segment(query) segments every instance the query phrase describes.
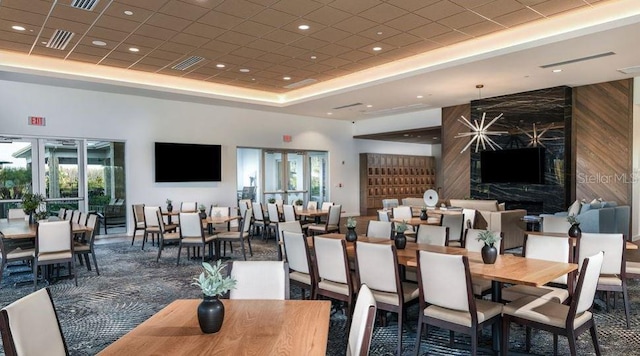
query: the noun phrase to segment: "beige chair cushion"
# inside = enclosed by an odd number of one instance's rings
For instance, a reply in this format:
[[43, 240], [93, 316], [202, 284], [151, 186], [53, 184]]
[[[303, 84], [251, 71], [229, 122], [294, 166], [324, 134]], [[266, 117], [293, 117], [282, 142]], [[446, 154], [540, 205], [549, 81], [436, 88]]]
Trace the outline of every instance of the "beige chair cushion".
[[472, 278], [472, 288], [474, 295], [482, 295], [485, 291], [490, 290], [492, 286], [492, 282], [489, 280], [481, 278]]
[[598, 279], [598, 285], [603, 285], [620, 286], [622, 285], [622, 281], [619, 276], [615, 275], [601, 275]]
[[179, 240], [180, 238], [180, 237], [179, 233], [164, 233], [163, 236], [163, 240], [166, 241]]
[[33, 257], [35, 253], [35, 249], [25, 249], [17, 248], [7, 253], [7, 260], [26, 258]]
[[[423, 311], [424, 315], [430, 317], [468, 327], [472, 325], [471, 315], [469, 312], [450, 309], [445, 308], [434, 305], [430, 305]], [[476, 299], [475, 303], [476, 303], [478, 323], [480, 323], [502, 313], [502, 304], [480, 299]]]
[[[399, 306], [399, 301], [397, 293], [390, 293], [371, 290], [377, 302], [382, 303]], [[419, 290], [417, 285], [413, 283], [403, 282], [402, 283], [404, 298], [404, 303], [412, 300], [418, 298], [419, 294]]]
[[636, 262], [628, 261], [626, 263], [626, 273], [629, 274], [640, 274], [640, 262]]
[[300, 282], [309, 285], [311, 285], [311, 279], [310, 275], [305, 273], [297, 272], [293, 271], [295, 272], [290, 272], [289, 276], [290, 280], [292, 280]]
[[502, 299], [508, 301], [513, 301], [526, 296], [531, 296], [561, 303], [568, 299], [569, 293], [567, 289], [548, 286], [537, 287], [521, 285], [516, 285], [502, 289]]
[[318, 283], [318, 288], [321, 289], [332, 292], [340, 294], [347, 296], [349, 296], [349, 289], [347, 285], [342, 283], [338, 283], [327, 280], [323, 280]]
[[88, 244], [81, 243], [78, 243], [74, 244], [74, 252], [83, 252], [90, 251], [90, 245]]
[[[569, 306], [552, 301], [544, 299], [528, 296], [519, 299], [507, 304], [503, 308], [503, 313], [505, 314], [519, 317], [564, 329], [566, 326], [566, 320], [569, 310]], [[579, 327], [592, 318], [592, 312], [586, 311], [581, 314], [576, 316], [574, 324], [574, 329]]]
[[68, 259], [72, 258], [72, 254], [71, 251], [63, 251], [63, 252], [41, 253], [39, 254], [38, 259], [39, 262], [49, 261], [53, 260], [64, 259]]

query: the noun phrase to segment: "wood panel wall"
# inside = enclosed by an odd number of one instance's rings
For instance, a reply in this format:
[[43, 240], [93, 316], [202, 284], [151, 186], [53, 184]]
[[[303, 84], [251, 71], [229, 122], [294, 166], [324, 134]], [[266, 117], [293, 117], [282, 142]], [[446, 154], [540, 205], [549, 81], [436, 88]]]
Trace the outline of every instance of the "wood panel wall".
[[573, 90], [573, 132], [575, 155], [575, 199], [588, 199], [598, 198], [615, 201], [620, 205], [630, 205], [632, 198], [632, 186], [630, 182], [632, 177], [632, 137], [633, 79], [616, 81], [576, 87]]
[[469, 140], [468, 138], [454, 138], [460, 133], [469, 131], [469, 129], [457, 120], [463, 115], [468, 119], [470, 118], [470, 104], [442, 108], [442, 173], [443, 181], [441, 185], [443, 189], [440, 193], [440, 199], [457, 199], [470, 196], [470, 150], [460, 153]]

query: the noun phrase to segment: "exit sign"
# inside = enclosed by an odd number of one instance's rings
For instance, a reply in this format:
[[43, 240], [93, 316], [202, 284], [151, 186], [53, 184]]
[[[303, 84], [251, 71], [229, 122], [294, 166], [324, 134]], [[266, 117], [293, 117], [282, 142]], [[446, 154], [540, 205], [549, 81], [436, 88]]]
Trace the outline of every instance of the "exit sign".
[[28, 119], [28, 124], [30, 125], [41, 126], [45, 126], [45, 117], [29, 116]]

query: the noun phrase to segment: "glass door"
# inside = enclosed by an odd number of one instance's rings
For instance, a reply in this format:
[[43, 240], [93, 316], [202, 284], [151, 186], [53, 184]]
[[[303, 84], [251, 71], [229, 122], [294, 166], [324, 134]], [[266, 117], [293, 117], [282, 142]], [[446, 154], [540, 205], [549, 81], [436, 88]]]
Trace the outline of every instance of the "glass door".
[[308, 185], [305, 173], [307, 171], [305, 166], [306, 158], [306, 153], [298, 152], [264, 150], [264, 166], [263, 181], [264, 185], [263, 192], [264, 202], [268, 202], [274, 200], [281, 200], [286, 204], [292, 204], [297, 200], [306, 201], [308, 191], [306, 188]]

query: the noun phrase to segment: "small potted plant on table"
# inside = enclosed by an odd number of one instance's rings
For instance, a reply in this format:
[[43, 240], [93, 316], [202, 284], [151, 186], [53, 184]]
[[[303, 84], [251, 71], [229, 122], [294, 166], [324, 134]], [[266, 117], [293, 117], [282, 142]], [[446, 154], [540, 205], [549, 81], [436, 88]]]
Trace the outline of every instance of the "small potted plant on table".
[[357, 240], [357, 234], [355, 230], [357, 222], [355, 218], [353, 217], [348, 217], [346, 224], [347, 230], [347, 231], [345, 235], [345, 240], [349, 242], [353, 242]]
[[166, 203], [167, 205], [166, 207], [168, 212], [172, 212], [173, 208], [172, 204], [172, 200], [170, 199], [166, 199]]
[[480, 232], [477, 239], [479, 241], [483, 241], [485, 244], [481, 250], [482, 259], [485, 264], [492, 264], [496, 261], [498, 253], [497, 248], [493, 245], [501, 239], [493, 231], [485, 230]]
[[403, 222], [396, 223], [395, 227], [396, 233], [394, 240], [394, 243], [397, 249], [405, 249], [407, 240], [404, 234], [404, 232], [408, 229], [408, 225], [406, 220], [401, 221]]
[[568, 236], [577, 238], [581, 236], [581, 230], [579, 226], [580, 224], [575, 215], [567, 215], [567, 220], [571, 225], [568, 231]]
[[200, 327], [203, 333], [214, 333], [219, 331], [222, 325], [224, 318], [224, 304], [218, 299], [231, 289], [235, 288], [236, 280], [231, 277], [224, 277], [222, 272], [226, 265], [219, 259], [214, 266], [206, 262], [201, 263], [204, 269], [199, 276], [194, 278], [193, 284], [201, 288], [203, 295], [203, 300], [199, 305], [197, 311], [198, 319]]
[[29, 224], [34, 223], [34, 213], [39, 209], [41, 204], [45, 201], [45, 196], [39, 193], [25, 193], [22, 198], [22, 208], [25, 214], [29, 216]]

